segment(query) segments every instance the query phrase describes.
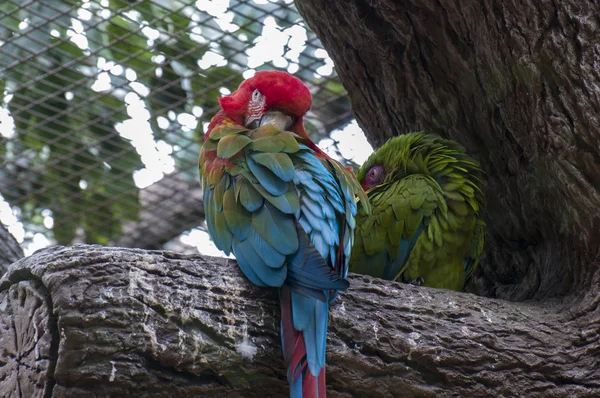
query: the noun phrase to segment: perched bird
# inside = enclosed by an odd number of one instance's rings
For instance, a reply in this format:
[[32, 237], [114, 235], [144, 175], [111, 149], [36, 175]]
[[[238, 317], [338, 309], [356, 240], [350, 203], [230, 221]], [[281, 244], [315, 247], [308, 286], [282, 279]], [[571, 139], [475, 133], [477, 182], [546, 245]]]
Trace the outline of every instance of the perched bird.
[[390, 280], [398, 280], [419, 285], [456, 290], [462, 290], [465, 282], [477, 266], [483, 250], [485, 235], [485, 224], [481, 218], [485, 201], [482, 189], [485, 184], [479, 163], [465, 153], [465, 149], [455, 142], [422, 133], [410, 133], [390, 139], [368, 158], [356, 175], [368, 196], [372, 207], [371, 215], [359, 210], [356, 221], [355, 241], [350, 262], [350, 271]]
[[348, 287], [346, 279], [357, 209], [356, 195], [361, 199], [363, 212], [368, 213], [368, 200], [354, 175], [324, 153], [311, 141], [303, 126], [303, 117], [310, 108], [312, 100], [308, 88], [296, 77], [280, 71], [261, 71], [240, 84], [239, 88], [229, 96], [218, 98], [222, 109], [211, 120], [200, 152], [199, 165], [203, 186], [206, 221], [209, 233], [217, 247], [227, 253], [233, 252], [241, 269], [248, 279], [256, 285], [278, 287], [281, 301], [281, 337], [291, 397], [325, 397], [325, 360], [329, 305], [338, 290]]

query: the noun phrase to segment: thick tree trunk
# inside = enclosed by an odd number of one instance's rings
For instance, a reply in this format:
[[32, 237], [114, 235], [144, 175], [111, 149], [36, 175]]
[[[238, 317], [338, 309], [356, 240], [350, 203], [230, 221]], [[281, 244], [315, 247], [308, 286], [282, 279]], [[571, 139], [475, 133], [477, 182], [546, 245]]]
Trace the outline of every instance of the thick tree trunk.
[[[279, 311], [274, 290], [257, 288], [246, 281], [233, 261], [130, 249], [78, 245], [70, 248], [58, 247], [46, 249], [13, 265], [0, 283], [0, 397], [86, 397], [90, 396], [180, 397], [282, 397], [288, 395], [279, 339]], [[462, 293], [416, 287], [351, 275], [351, 287], [332, 308], [328, 344], [328, 392], [331, 397], [371, 397], [518, 396], [539, 397], [596, 396], [600, 393], [599, 339], [600, 317], [596, 311], [591, 319], [588, 314], [600, 304], [598, 295], [585, 295], [575, 304], [573, 300], [524, 305]]]
[[2, 276], [6, 271], [9, 265], [23, 257], [24, 254], [21, 247], [12, 235], [1, 222], [0, 225], [0, 276]]
[[384, 0], [296, 0], [297, 8], [326, 47], [349, 94], [358, 122], [376, 147], [394, 135], [422, 129], [457, 140], [481, 161], [488, 178], [488, 237], [486, 254], [470, 289], [483, 295], [512, 300], [550, 297], [598, 287], [590, 284], [600, 264], [600, 95], [599, 4], [589, 0], [540, 1]]

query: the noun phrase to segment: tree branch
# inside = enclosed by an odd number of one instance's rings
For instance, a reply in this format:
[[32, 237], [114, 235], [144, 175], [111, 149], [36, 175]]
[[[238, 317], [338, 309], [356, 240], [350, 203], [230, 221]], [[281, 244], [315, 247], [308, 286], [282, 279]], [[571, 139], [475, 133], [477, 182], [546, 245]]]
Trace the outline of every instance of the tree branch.
[[[0, 282], [0, 357], [6, 362], [0, 371], [0, 395], [7, 396], [19, 391], [26, 397], [46, 391], [49, 397], [80, 395], [178, 397], [207, 396], [237, 396], [258, 397], [287, 395], [287, 384], [280, 352], [279, 313], [275, 290], [254, 287], [242, 277], [235, 262], [224, 259], [177, 255], [173, 253], [79, 245], [46, 249], [14, 264]], [[368, 397], [412, 396], [592, 396], [600, 386], [600, 369], [598, 365], [600, 317], [597, 309], [600, 298], [582, 295], [577, 301], [518, 304], [448, 291], [415, 287], [351, 274], [351, 288], [341, 295], [331, 311], [328, 345], [328, 389], [331, 396]]]
[[141, 210], [137, 221], [126, 223], [123, 228], [123, 232], [120, 239], [116, 242], [116, 246], [152, 249], [160, 249], [167, 242], [185, 231], [201, 225], [204, 220], [204, 210], [202, 202], [202, 190], [198, 181], [191, 182], [179, 175], [173, 174], [140, 191], [139, 197]]
[[0, 223], [0, 276], [2, 276], [6, 271], [9, 265], [18, 260], [24, 256], [23, 250], [15, 239], [2, 223]]

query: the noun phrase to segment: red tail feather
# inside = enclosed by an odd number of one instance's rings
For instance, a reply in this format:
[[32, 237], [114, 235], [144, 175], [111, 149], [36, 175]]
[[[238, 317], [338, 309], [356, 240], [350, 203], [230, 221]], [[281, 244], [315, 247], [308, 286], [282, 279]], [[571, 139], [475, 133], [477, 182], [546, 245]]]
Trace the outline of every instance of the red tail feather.
[[325, 368], [323, 367], [318, 377], [313, 376], [308, 370], [304, 376], [302, 389], [303, 393], [302, 398], [326, 398]]
[[304, 337], [302, 332], [296, 331], [293, 325], [293, 318], [291, 300], [291, 291], [289, 287], [284, 286], [280, 289], [281, 319], [283, 352], [287, 370], [288, 381], [292, 392], [291, 397], [296, 398], [294, 391], [293, 384], [301, 378], [302, 382], [302, 398], [326, 398], [325, 367], [322, 368], [318, 377], [313, 376], [307, 367], [306, 352]]

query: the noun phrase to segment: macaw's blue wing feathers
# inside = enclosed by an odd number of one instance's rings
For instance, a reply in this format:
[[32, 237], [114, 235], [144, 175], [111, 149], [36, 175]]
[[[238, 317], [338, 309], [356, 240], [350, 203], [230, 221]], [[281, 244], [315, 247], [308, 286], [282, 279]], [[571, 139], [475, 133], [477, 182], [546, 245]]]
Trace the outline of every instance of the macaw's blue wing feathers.
[[255, 189], [260, 193], [264, 199], [268, 200], [271, 204], [282, 212], [288, 214], [295, 214], [298, 210], [300, 205], [299, 202], [298, 192], [296, 191], [295, 186], [291, 183], [289, 183], [289, 187], [285, 193], [277, 196], [270, 193], [259, 184], [254, 184]]
[[235, 193], [233, 189], [227, 189], [223, 196], [223, 211], [228, 227], [235, 238], [239, 240], [246, 240], [250, 231], [252, 220], [252, 214], [244, 207], [240, 201], [236, 201], [235, 197]]
[[288, 260], [288, 284], [293, 287], [298, 291], [308, 296], [314, 297], [320, 300], [325, 300], [325, 295], [323, 292], [330, 289], [344, 289], [349, 286], [348, 282], [335, 273], [333, 268], [328, 264], [324, 258], [315, 248], [308, 239], [307, 233], [297, 226], [299, 241], [299, 248]]
[[259, 164], [267, 168], [283, 181], [289, 182], [295, 177], [295, 168], [289, 156], [285, 153], [271, 153], [265, 152], [263, 153], [255, 153], [249, 156]]
[[247, 211], [252, 212], [256, 211], [263, 205], [264, 199], [258, 191], [254, 188], [252, 183], [245, 179], [239, 179], [236, 183], [236, 196], [241, 204], [242, 204]]
[[287, 273], [287, 269], [285, 265], [278, 268], [268, 266], [260, 255], [255, 249], [251, 240], [248, 239], [243, 241], [234, 240], [233, 252], [241, 269], [248, 278], [254, 283], [260, 286], [281, 286], [285, 280]]
[[266, 167], [262, 165], [257, 163], [250, 155], [246, 159], [248, 168], [255, 177], [259, 184], [271, 194], [277, 196], [281, 195], [287, 191], [288, 185], [286, 181], [284, 181], [276, 175], [270, 170]]
[[262, 259], [264, 263], [268, 266], [272, 268], [278, 268], [282, 267], [285, 263], [285, 255], [281, 253], [265, 241], [255, 229], [251, 229], [248, 240], [249, 240], [250, 244], [259, 255]]
[[281, 212], [269, 203], [265, 203], [264, 207], [253, 213], [252, 225], [265, 241], [269, 243], [272, 247], [276, 247], [282, 253], [287, 255], [296, 252], [298, 248], [298, 238], [294, 220], [291, 216]]

